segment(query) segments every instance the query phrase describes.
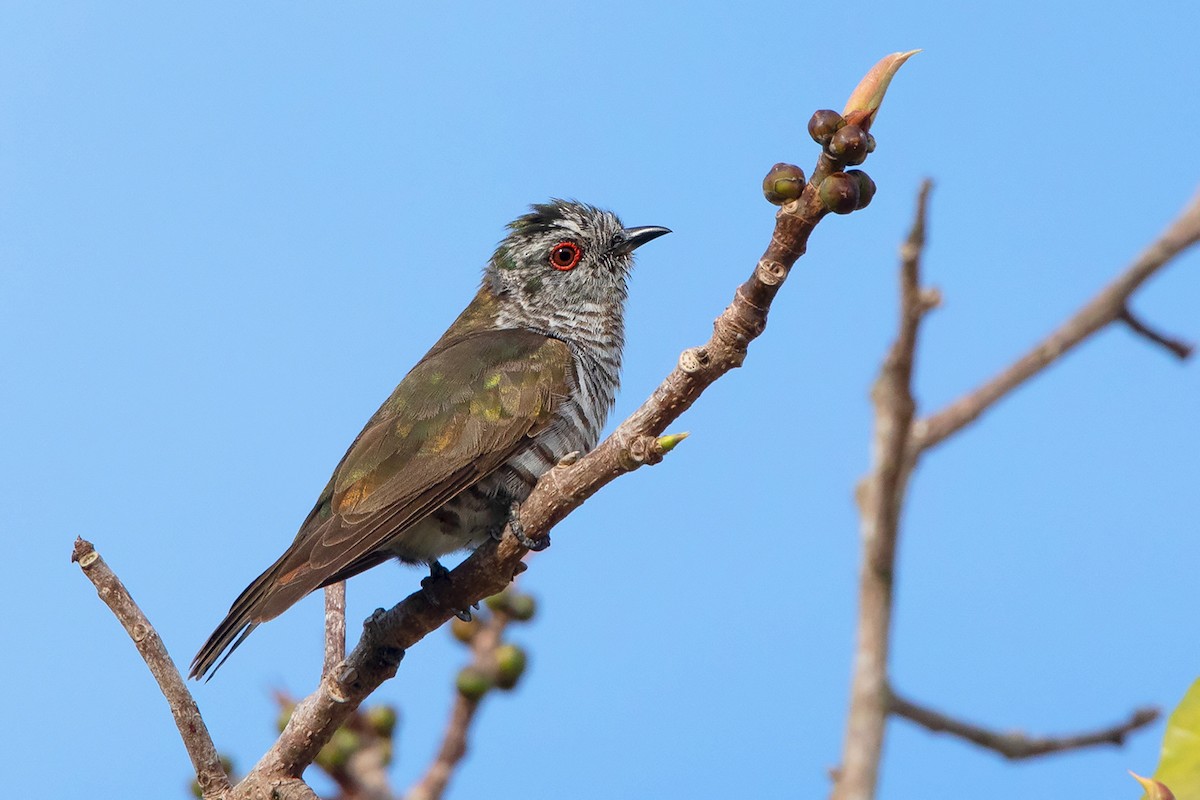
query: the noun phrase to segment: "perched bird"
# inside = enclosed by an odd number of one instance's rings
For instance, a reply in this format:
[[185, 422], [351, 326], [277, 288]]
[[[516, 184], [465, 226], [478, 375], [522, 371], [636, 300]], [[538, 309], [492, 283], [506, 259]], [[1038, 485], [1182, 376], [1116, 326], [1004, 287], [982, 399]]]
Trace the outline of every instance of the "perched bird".
[[614, 214], [581, 203], [556, 200], [536, 206], [509, 225], [509, 232], [486, 265], [481, 286], [473, 300], [371, 418], [345, 454], [290, 547], [240, 595], [191, 663], [190, 677], [210, 676], [258, 624], [277, 616], [312, 591], [350, 577], [390, 559], [429, 565], [432, 575], [446, 574], [437, 558], [453, 551], [473, 548], [500, 533], [541, 476], [567, 454], [594, 448], [617, 391], [623, 344], [623, 313], [634, 249], [670, 231], [661, 227], [625, 228]]

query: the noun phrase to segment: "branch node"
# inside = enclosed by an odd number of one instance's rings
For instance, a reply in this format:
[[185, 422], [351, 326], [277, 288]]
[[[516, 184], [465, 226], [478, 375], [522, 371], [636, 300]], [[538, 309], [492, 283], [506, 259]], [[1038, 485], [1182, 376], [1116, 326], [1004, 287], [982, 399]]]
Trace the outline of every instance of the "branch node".
[[634, 436], [620, 454], [619, 459], [620, 465], [627, 471], [632, 471], [645, 464], [655, 464], [661, 461], [663, 456], [663, 450], [658, 441], [658, 437], [649, 434]]
[[777, 261], [765, 258], [760, 260], [756, 268], [755, 273], [759, 281], [768, 286], [776, 286], [782, 283], [786, 278], [789, 270], [781, 263]]
[[709, 357], [707, 351], [702, 347], [694, 347], [683, 351], [680, 356], [678, 365], [681, 371], [687, 374], [694, 374], [700, 371], [709, 364]]
[[1192, 344], [1181, 339], [1164, 334], [1152, 328], [1136, 316], [1127, 305], [1123, 305], [1117, 318], [1127, 326], [1132, 332], [1165, 349], [1181, 360], [1185, 360], [1190, 357], [1194, 349]]

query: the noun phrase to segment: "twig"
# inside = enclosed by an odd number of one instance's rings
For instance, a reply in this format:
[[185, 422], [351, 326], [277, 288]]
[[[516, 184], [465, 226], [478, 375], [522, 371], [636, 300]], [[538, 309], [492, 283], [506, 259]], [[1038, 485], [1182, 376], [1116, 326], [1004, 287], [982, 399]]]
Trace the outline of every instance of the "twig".
[[1166, 349], [1181, 360], [1185, 360], [1191, 356], [1194, 346], [1190, 343], [1178, 338], [1168, 336], [1151, 328], [1137, 317], [1126, 305], [1117, 318], [1127, 325], [1133, 332]]
[[222, 766], [215, 747], [195, 702], [159, 635], [124, 586], [90, 542], [77, 537], [70, 560], [79, 564], [84, 574], [94, 584], [99, 596], [112, 611], [125, 629], [150, 670], [167, 702], [193, 766], [204, 799], [222, 797], [230, 788], [229, 779]]
[[922, 706], [893, 693], [890, 706], [892, 712], [931, 731], [953, 735], [995, 752], [1011, 760], [1018, 760], [1102, 745], [1122, 745], [1127, 735], [1156, 721], [1161, 716], [1157, 708], [1136, 709], [1126, 721], [1094, 731], [1058, 737], [1030, 737], [1018, 731], [1001, 732], [987, 729], [946, 715]]
[[[1055, 331], [989, 381], [930, 417], [920, 420], [915, 424], [912, 446], [918, 453], [930, 449], [978, 418], [1001, 398], [1051, 364], [1067, 352], [1107, 325], [1127, 315], [1127, 302], [1143, 282], [1200, 239], [1200, 195], [1199, 193], [1161, 235], [1118, 277]], [[1146, 337], [1164, 345], [1155, 335]]]
[[345, 657], [346, 629], [345, 613], [346, 609], [346, 583], [342, 581], [325, 587], [324, 591], [325, 609], [325, 637], [322, 676], [330, 675]]
[[899, 330], [871, 392], [875, 410], [871, 469], [858, 488], [863, 554], [860, 571], [858, 623], [850, 702], [842, 762], [832, 793], [834, 800], [865, 800], [874, 796], [888, 710], [887, 667], [893, 592], [893, 573], [903, 495], [913, 465], [908, 459], [908, 444], [915, 408], [911, 382], [918, 330], [923, 315], [931, 308], [920, 288], [920, 260], [924, 246], [927, 203], [931, 185], [927, 179], [920, 188], [914, 222], [902, 251]]
[[[439, 751], [425, 773], [404, 795], [405, 800], [441, 800], [455, 769], [466, 754], [468, 745], [468, 732], [484, 696], [467, 696], [461, 691], [455, 693], [455, 699]], [[472, 637], [470, 643], [473, 655], [473, 667], [494, 675], [496, 670], [495, 655], [510, 619], [509, 615], [502, 610], [494, 610], [487, 620]]]

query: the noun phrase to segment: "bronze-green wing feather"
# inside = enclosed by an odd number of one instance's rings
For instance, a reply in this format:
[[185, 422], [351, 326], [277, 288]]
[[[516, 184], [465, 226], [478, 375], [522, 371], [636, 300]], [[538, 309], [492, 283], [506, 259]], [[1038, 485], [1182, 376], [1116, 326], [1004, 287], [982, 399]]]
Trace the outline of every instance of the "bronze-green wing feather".
[[575, 387], [576, 378], [569, 348], [563, 342], [526, 329], [477, 332], [449, 342], [440, 342], [404, 379], [356, 438], [288, 550], [244, 591], [192, 662], [191, 676], [207, 674], [224, 651], [236, 648], [257, 624], [274, 617], [316, 588], [349, 577], [392, 556], [382, 548], [412, 525], [501, 466], [552, 421], [556, 409]]

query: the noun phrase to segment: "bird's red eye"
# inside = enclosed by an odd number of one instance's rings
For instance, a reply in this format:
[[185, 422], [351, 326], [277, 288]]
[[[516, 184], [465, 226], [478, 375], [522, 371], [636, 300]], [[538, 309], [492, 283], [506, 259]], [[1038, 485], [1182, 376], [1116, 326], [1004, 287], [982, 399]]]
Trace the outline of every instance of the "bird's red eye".
[[580, 262], [582, 255], [582, 250], [576, 243], [565, 241], [557, 244], [551, 249], [549, 260], [552, 267], [558, 270], [565, 271], [573, 269]]

